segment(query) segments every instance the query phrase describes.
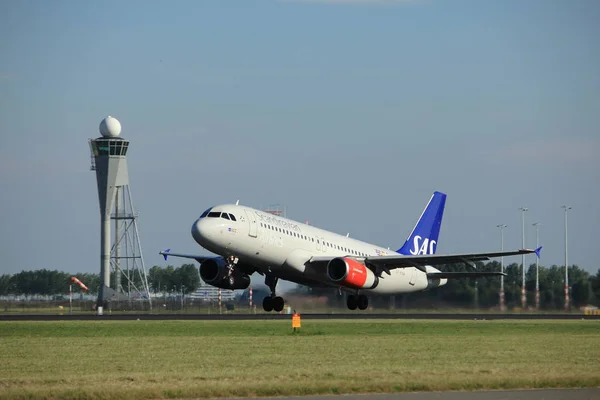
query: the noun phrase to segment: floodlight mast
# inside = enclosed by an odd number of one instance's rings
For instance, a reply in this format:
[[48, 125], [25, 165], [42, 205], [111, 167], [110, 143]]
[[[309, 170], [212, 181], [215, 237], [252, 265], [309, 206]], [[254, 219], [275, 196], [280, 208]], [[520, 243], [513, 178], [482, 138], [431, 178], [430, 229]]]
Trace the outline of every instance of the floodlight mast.
[[[500, 286], [500, 292], [499, 296], [500, 300], [500, 310], [503, 311], [505, 310], [505, 303], [504, 280], [504, 275], [501, 275]], [[503, 230], [508, 226], [505, 224], [501, 224], [496, 226], [496, 227], [500, 228], [501, 234], [501, 252], [505, 251], [504, 250], [504, 237]], [[501, 257], [501, 272], [504, 273], [504, 264], [503, 257]]]
[[568, 311], [570, 307], [569, 291], [568, 274], [568, 227], [567, 218], [568, 210], [572, 209], [571, 206], [564, 205], [560, 207], [564, 209], [564, 228], [565, 250], [565, 284], [564, 288], [565, 298], [565, 302], [564, 307], [565, 311]]
[[[522, 258], [522, 280], [521, 297], [522, 309], [526, 309], [527, 304], [526, 291], [525, 281], [526, 277], [525, 268], [525, 256], [523, 253]], [[522, 249], [525, 249], [525, 212], [529, 210], [525, 207], [521, 207], [520, 209], [522, 213]]]
[[[540, 301], [539, 280], [539, 257], [536, 257], [536, 274], [535, 295], [535, 303], [536, 309], [540, 309]], [[539, 226], [541, 225], [540, 221], [532, 224], [536, 229], [536, 249], [539, 248]]]

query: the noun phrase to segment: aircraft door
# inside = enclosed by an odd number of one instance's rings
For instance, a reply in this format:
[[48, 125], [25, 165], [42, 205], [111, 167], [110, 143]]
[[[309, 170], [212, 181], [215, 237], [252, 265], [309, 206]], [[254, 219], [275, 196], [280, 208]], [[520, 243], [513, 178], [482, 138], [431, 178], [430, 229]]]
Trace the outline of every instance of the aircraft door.
[[249, 236], [253, 237], [257, 237], [257, 232], [258, 230], [257, 225], [258, 225], [255, 213], [251, 211], [247, 210], [244, 210], [248, 219], [249, 225]]

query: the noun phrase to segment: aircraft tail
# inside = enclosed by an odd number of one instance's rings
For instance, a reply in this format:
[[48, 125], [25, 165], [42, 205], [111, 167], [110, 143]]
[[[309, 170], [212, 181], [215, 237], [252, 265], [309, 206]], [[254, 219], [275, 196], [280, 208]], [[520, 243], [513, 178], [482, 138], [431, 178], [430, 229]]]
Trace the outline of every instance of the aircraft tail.
[[408, 238], [404, 244], [397, 252], [405, 255], [434, 254], [437, 246], [439, 233], [441, 225], [446, 198], [446, 194], [435, 191]]

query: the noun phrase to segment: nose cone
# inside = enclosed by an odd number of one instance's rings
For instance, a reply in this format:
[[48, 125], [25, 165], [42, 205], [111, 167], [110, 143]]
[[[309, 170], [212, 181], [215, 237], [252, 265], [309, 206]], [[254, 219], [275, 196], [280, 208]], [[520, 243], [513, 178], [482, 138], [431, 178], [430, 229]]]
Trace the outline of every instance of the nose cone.
[[210, 236], [204, 219], [198, 219], [192, 224], [191, 231], [192, 236], [196, 242], [202, 246], [205, 246]]

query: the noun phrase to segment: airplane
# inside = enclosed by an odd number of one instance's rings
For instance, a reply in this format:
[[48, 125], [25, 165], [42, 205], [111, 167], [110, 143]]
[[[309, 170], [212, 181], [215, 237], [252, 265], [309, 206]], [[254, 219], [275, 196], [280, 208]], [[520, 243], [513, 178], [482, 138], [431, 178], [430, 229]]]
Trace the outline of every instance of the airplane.
[[[279, 279], [315, 287], [329, 287], [349, 292], [346, 306], [351, 310], [364, 310], [368, 308], [368, 294], [401, 294], [429, 289], [445, 285], [448, 279], [507, 275], [502, 272], [477, 272], [475, 262], [497, 257], [535, 253], [539, 257], [541, 248], [499, 252], [452, 254], [435, 254], [446, 200], [446, 194], [435, 191], [404, 244], [396, 251], [375, 245], [259, 210], [234, 203], [215, 206], [205, 210], [191, 226], [191, 235], [199, 245], [218, 256], [208, 256], [174, 253], [168, 249], [160, 252], [166, 261], [168, 256], [196, 259], [200, 264], [199, 273], [204, 282], [213, 286], [228, 290], [245, 289], [250, 285], [250, 277], [254, 272], [263, 275], [272, 295], [263, 298], [263, 310], [281, 312], [284, 307], [284, 299], [276, 294], [276, 287]], [[473, 268], [472, 272], [446, 272], [438, 270], [434, 266], [463, 263]]]

